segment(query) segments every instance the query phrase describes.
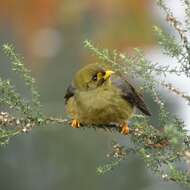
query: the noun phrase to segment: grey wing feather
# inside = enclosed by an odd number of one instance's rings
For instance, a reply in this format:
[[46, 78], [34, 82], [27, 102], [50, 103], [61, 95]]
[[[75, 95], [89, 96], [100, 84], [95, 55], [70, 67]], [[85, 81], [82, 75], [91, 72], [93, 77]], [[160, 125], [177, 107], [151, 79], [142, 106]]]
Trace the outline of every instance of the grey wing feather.
[[128, 81], [128, 80], [120, 78], [119, 76], [118, 78], [114, 78], [112, 79], [112, 83], [116, 86], [122, 91], [122, 95], [121, 96], [130, 103], [135, 106], [146, 115], [151, 116], [151, 114], [146, 105], [141, 94], [139, 94], [136, 90]]
[[72, 84], [70, 85], [69, 85], [67, 89], [64, 97], [65, 101], [65, 105], [69, 99], [70, 98], [74, 96], [75, 92], [75, 88]]

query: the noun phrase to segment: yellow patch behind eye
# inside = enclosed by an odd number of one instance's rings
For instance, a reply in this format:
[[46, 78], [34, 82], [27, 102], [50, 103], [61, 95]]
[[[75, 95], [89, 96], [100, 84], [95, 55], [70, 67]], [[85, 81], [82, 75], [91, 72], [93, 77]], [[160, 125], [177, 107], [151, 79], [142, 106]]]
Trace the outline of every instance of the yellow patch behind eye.
[[97, 77], [98, 81], [102, 79], [103, 77], [103, 76], [102, 72], [98, 72]]

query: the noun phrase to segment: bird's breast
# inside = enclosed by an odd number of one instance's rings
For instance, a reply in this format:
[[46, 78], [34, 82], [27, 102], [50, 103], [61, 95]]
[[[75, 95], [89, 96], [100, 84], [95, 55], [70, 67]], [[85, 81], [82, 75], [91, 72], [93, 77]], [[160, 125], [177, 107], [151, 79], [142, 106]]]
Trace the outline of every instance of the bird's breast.
[[128, 119], [131, 115], [133, 111], [133, 106], [132, 108], [131, 104], [124, 100], [116, 89], [113, 89], [99, 88], [94, 90], [81, 92], [76, 93], [75, 99], [76, 103], [76, 106], [75, 111], [76, 109], [78, 119], [83, 123], [88, 123], [103, 124], [113, 122], [120, 122]]

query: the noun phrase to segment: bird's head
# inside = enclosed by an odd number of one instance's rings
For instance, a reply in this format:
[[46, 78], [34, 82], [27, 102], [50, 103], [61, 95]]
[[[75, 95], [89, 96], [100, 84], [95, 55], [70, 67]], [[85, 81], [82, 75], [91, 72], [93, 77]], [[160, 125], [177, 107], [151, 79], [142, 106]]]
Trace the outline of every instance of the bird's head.
[[109, 81], [111, 76], [114, 72], [111, 70], [107, 70], [100, 65], [98, 64], [89, 64], [78, 71], [75, 76], [74, 81], [75, 86], [80, 90], [90, 90], [95, 89], [102, 86], [102, 85], [106, 84], [107, 81]]

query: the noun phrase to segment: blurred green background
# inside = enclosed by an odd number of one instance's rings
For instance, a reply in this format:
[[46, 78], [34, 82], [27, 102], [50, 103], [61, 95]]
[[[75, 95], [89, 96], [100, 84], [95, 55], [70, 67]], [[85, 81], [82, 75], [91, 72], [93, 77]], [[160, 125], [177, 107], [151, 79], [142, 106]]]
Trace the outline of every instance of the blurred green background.
[[[74, 73], [83, 65], [97, 60], [94, 56], [89, 56], [88, 51], [83, 48], [83, 40], [88, 39], [93, 41], [101, 47], [130, 52], [133, 47], [141, 47], [145, 49], [152, 49], [154, 46], [154, 39], [152, 33], [152, 25], [159, 22], [159, 14], [152, 14], [156, 9], [153, 1], [147, 0], [85, 0], [81, 1], [73, 0], [5, 0], [0, 0], [0, 45], [7, 42], [15, 44], [17, 51], [25, 57], [25, 62], [30, 69], [37, 80], [44, 112], [48, 115], [60, 117], [64, 117], [64, 93], [71, 80]], [[117, 189], [122, 190], [126, 189], [133, 190], [155, 190], [166, 189], [179, 190], [186, 189], [173, 183], [167, 183], [153, 176], [151, 172], [146, 170], [141, 160], [137, 157], [131, 156], [112, 172], [102, 176], [96, 175], [96, 167], [103, 164], [107, 163], [106, 154], [110, 151], [113, 141], [117, 141], [127, 145], [126, 137], [101, 130], [95, 131], [92, 129], [84, 130], [80, 130], [73, 129], [67, 126], [45, 126], [47, 127], [34, 129], [31, 133], [13, 138], [10, 142], [8, 146], [0, 148], [0, 189], [5, 190], [50, 190], [71, 189], [85, 190], [108, 189], [113, 190]], [[10, 71], [10, 64], [5, 56], [0, 52], [0, 69], [2, 78], [11, 78], [21, 93], [27, 98], [29, 95], [21, 80]]]

